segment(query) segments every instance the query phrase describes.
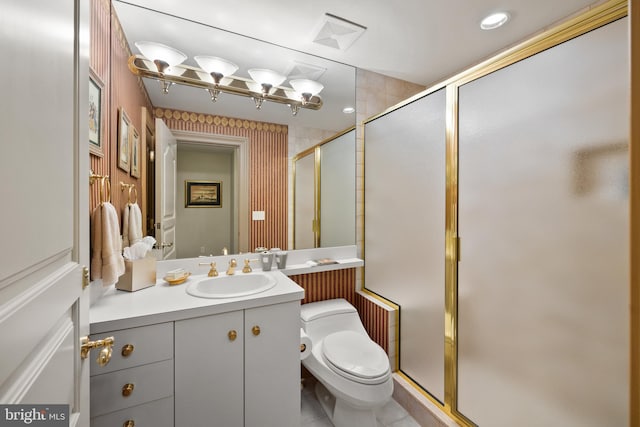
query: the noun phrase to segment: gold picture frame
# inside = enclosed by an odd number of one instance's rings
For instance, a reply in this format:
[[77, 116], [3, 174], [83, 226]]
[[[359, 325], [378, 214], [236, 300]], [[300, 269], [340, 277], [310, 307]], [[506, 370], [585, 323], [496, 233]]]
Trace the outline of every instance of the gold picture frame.
[[130, 149], [129, 145], [131, 121], [123, 108], [119, 108], [118, 135], [118, 167], [127, 172], [130, 172]]
[[185, 183], [185, 208], [196, 207], [222, 207], [221, 190], [221, 182], [217, 181], [191, 181], [187, 180]]

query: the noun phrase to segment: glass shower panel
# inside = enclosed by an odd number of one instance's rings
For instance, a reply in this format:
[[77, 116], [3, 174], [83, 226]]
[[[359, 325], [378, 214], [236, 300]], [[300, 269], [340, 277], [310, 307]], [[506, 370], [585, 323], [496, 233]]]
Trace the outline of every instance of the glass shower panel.
[[365, 252], [365, 287], [400, 305], [400, 324], [399, 361], [400, 369], [440, 401], [444, 401], [444, 334], [445, 208], [445, 90], [441, 89], [365, 124]]
[[312, 151], [304, 157], [298, 158], [295, 162], [294, 189], [294, 249], [306, 249], [315, 247], [315, 238], [313, 225], [315, 218], [315, 153]]
[[356, 172], [355, 168], [356, 164], [355, 130], [352, 130], [320, 146], [320, 246], [327, 247], [350, 245], [354, 245], [356, 241], [355, 225], [356, 215]]
[[622, 19], [462, 86], [459, 90], [459, 234], [461, 238], [461, 259], [458, 265], [458, 411], [480, 426], [628, 426], [628, 250], [628, 146], [629, 96], [627, 19]]

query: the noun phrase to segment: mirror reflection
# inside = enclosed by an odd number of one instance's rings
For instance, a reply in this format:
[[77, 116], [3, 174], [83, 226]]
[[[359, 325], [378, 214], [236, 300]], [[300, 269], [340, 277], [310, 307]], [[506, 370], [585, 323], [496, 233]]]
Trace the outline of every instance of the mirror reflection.
[[293, 163], [294, 177], [294, 248], [326, 247], [352, 245], [356, 238], [356, 204], [353, 196], [356, 190], [355, 181], [356, 148], [355, 127], [325, 141], [295, 156]]
[[[292, 185], [292, 157], [353, 127], [355, 123], [355, 114], [345, 114], [342, 109], [355, 106], [355, 68], [301, 52], [292, 50], [202, 24], [124, 2], [114, 0], [113, 5], [131, 52], [136, 55], [141, 53], [134, 43], [141, 41], [151, 41], [175, 48], [186, 55], [184, 67], [200, 67], [194, 58], [199, 55], [217, 56], [239, 66], [233, 75], [251, 81], [249, 69], [270, 69], [286, 77], [282, 87], [291, 87], [290, 80], [307, 79], [322, 83], [322, 106], [318, 111], [301, 109], [294, 115], [287, 105], [265, 101], [259, 110], [250, 97], [221, 92], [214, 103], [205, 89], [174, 83], [165, 94], [159, 82], [148, 78], [142, 79], [157, 117], [163, 118], [172, 133], [179, 129], [184, 133], [177, 138], [177, 168], [174, 200], [175, 212], [175, 253], [177, 257], [219, 254], [226, 247], [231, 253], [253, 250], [255, 246], [294, 248], [313, 247], [313, 242], [302, 246], [293, 243], [293, 192], [287, 188]], [[261, 126], [276, 133], [282, 129], [277, 137], [284, 140], [285, 148], [273, 149], [271, 153], [258, 152], [255, 141], [248, 137], [248, 159], [244, 159], [248, 171], [242, 171], [242, 157], [238, 145], [216, 141], [215, 120], [219, 117], [241, 119], [245, 128], [257, 133]], [[184, 181], [205, 177], [205, 181], [222, 182], [222, 207], [193, 209], [185, 206]], [[343, 163], [330, 166], [322, 174], [327, 177], [334, 174], [342, 180], [351, 174], [354, 185], [350, 198], [354, 206], [354, 213], [342, 203], [326, 202], [323, 207], [328, 218], [331, 214], [352, 216], [347, 223], [355, 225], [355, 139], [354, 135], [352, 171], [342, 171]], [[155, 188], [155, 193], [164, 191], [156, 177], [150, 174], [149, 190]], [[190, 128], [180, 121], [185, 112], [196, 118]], [[153, 171], [163, 156], [156, 145], [155, 164], [149, 164], [147, 170]], [[151, 217], [155, 216], [156, 228], [160, 221], [158, 209], [149, 209]], [[276, 198], [285, 207], [274, 210], [269, 207]], [[209, 133], [210, 139], [188, 137], [199, 133]], [[278, 229], [278, 238], [270, 237], [271, 229]], [[267, 145], [272, 135], [259, 137]], [[237, 126], [237, 138], [242, 138], [241, 126]], [[161, 116], [163, 112], [172, 115], [171, 120]], [[312, 187], [307, 190], [297, 189], [314, 195]], [[355, 244], [355, 232], [353, 238], [348, 244]], [[205, 157], [218, 160], [203, 161]]]

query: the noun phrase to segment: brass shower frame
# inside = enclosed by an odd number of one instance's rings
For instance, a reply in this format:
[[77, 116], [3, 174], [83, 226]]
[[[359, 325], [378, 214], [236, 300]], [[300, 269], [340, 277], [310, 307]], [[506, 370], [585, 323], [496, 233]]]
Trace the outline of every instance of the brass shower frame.
[[[457, 332], [458, 307], [457, 305], [458, 263], [461, 259], [460, 246], [461, 239], [458, 233], [458, 117], [459, 88], [463, 85], [574, 38], [624, 17], [628, 16], [628, 2], [624, 0], [610, 0], [587, 10], [495, 56], [433, 86], [386, 110], [363, 121], [362, 126], [363, 132], [365, 124], [441, 89], [446, 89], [446, 139], [445, 252], [445, 331], [444, 403], [440, 402], [403, 372], [399, 365], [397, 373], [415, 389], [457, 422], [464, 426], [476, 425], [457, 410], [457, 383], [458, 379], [457, 360], [458, 345]], [[363, 291], [392, 306], [398, 305], [378, 294], [366, 288], [363, 273]], [[364, 178], [360, 190], [360, 199], [364, 201]], [[396, 336], [400, 336], [400, 324], [396, 321]], [[400, 355], [398, 347], [396, 354]]]

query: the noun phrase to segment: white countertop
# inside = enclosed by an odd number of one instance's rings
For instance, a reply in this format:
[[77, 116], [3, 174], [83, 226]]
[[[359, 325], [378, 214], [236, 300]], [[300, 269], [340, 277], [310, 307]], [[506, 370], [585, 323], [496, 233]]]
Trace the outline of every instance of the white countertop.
[[[157, 282], [155, 286], [132, 292], [118, 290], [112, 286], [105, 291], [99, 291], [99, 295], [92, 303], [90, 310], [90, 330], [91, 334], [178, 320], [304, 299], [304, 290], [286, 276], [360, 267], [364, 265], [363, 260], [356, 258], [356, 246], [344, 246], [342, 247], [322, 248], [288, 251], [288, 260], [286, 268], [281, 270], [274, 269], [264, 273], [273, 275], [277, 282], [275, 287], [266, 291], [244, 297], [217, 299], [196, 297], [186, 293], [187, 284], [207, 276], [209, 262], [215, 261], [219, 272], [223, 275], [231, 258], [237, 259], [238, 269], [236, 274], [246, 274], [240, 272], [245, 258], [255, 258], [257, 254], [242, 254], [158, 261], [156, 271]], [[166, 272], [176, 268], [182, 268], [192, 273], [185, 283], [171, 286], [162, 279]], [[308, 261], [329, 258], [336, 260], [335, 264], [309, 266]], [[252, 266], [255, 272], [261, 272], [254, 262]]]
[[304, 299], [304, 290], [280, 271], [264, 272], [275, 278], [277, 283], [274, 287], [266, 291], [251, 295], [234, 298], [202, 298], [193, 296], [186, 293], [186, 286], [193, 281], [208, 277], [206, 273], [190, 276], [185, 283], [178, 285], [170, 285], [160, 278], [155, 285], [135, 292], [120, 291], [113, 287], [106, 291], [103, 295], [90, 309], [90, 333], [93, 334], [116, 330], [184, 319], [299, 300]]

